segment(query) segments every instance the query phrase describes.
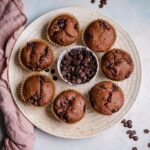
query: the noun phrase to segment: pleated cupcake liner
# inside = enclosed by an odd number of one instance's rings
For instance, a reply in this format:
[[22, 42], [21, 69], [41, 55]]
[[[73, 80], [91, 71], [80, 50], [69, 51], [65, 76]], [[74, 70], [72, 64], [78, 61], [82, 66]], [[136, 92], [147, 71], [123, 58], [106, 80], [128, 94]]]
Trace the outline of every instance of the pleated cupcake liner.
[[[33, 105], [34, 106], [39, 107], [43, 107], [47, 106], [52, 102], [54, 97], [55, 97], [56, 90], [56, 86], [54, 82], [47, 73], [39, 72], [34, 72], [32, 73], [25, 78], [21, 83], [20, 86], [19, 93], [21, 97], [22, 102]], [[54, 92], [49, 101], [49, 103], [45, 104], [47, 105], [41, 106], [32, 104], [32, 102], [30, 101], [27, 102], [24, 97], [23, 92], [24, 85], [27, 80], [32, 77], [34, 77], [35, 76], [43, 76], [47, 78], [53, 86], [53, 88]]]
[[[52, 47], [48, 42], [42, 39], [38, 38], [30, 40], [27, 42], [26, 41], [26, 45], [25, 43], [19, 50], [18, 55], [18, 60], [20, 65], [24, 70], [28, 71], [32, 71], [39, 72], [46, 69], [47, 68], [53, 66], [54, 60], [54, 56], [55, 58], [54, 53]], [[53, 59], [51, 64], [45, 68], [44, 69], [34, 70], [31, 69], [26, 66], [22, 61], [21, 56], [23, 48], [25, 48], [26, 47], [27, 43], [32, 43], [33, 42], [40, 42], [46, 44], [48, 46], [50, 53], [51, 51], [52, 57]]]
[[[125, 98], [124, 91], [118, 84], [113, 81], [109, 80], [104, 80], [100, 82], [99, 83], [103, 82], [108, 81], [116, 85], [119, 89], [120, 90], [123, 97], [123, 103], [121, 107], [120, 107], [118, 111], [115, 112], [110, 115], [104, 114], [99, 112], [92, 106], [90, 96], [89, 96], [91, 107], [92, 107], [94, 111], [103, 116], [107, 116], [108, 117], [112, 116], [116, 113], [120, 111], [120, 109], [124, 106]], [[96, 84], [92, 87], [93, 88]], [[97, 84], [98, 84], [98, 83], [97, 82]], [[89, 92], [90, 92], [90, 91], [89, 90]]]
[[[98, 53], [102, 53], [106, 52], [113, 47], [117, 40], [117, 32], [114, 26], [106, 20], [98, 18], [94, 19], [92, 22], [88, 23], [88, 25], [82, 30], [81, 35], [81, 40], [83, 44], [83, 45], [87, 47], [93, 51]], [[86, 43], [85, 40], [86, 42], [85, 34], [86, 30], [89, 26], [89, 24], [90, 26], [93, 22], [98, 21], [100, 20], [104, 21], [110, 24], [115, 31], [115, 39], [112, 45], [107, 49], [103, 51], [95, 51], [90, 48]]]
[[[83, 97], [83, 93], [82, 95], [79, 91], [72, 89], [66, 89], [68, 90], [63, 90], [62, 92], [57, 95], [57, 96], [53, 101], [50, 106], [51, 111], [53, 116], [54, 116], [54, 118], [60, 122], [64, 123], [68, 125], [75, 125], [79, 123], [80, 123], [80, 122], [85, 116], [86, 111], [87, 107], [87, 99], [84, 95]], [[82, 97], [85, 101], [85, 110], [84, 114], [82, 118], [79, 118], [81, 119], [76, 122], [71, 123], [67, 122], [64, 120], [59, 118], [55, 112], [54, 109], [54, 103], [58, 96], [59, 96], [65, 92], [69, 92], [67, 91], [74, 91], [75, 92], [81, 96], [82, 96]]]
[[[68, 12], [64, 13], [60, 13], [53, 18], [53, 19], [49, 21], [47, 27], [47, 31], [46, 35], [47, 39], [53, 46], [60, 47], [68, 47], [72, 45], [78, 41], [80, 37], [81, 33], [80, 26], [80, 24], [77, 18], [77, 17], [70, 13], [66, 13]], [[49, 29], [51, 25], [52, 21], [58, 17], [62, 16], [65, 15], [66, 15], [71, 17], [75, 19], [77, 22], [79, 26], [79, 33], [78, 37], [75, 41], [70, 44], [65, 45], [54, 42], [49, 35]]]
[[[124, 52], [129, 55], [132, 60], [133, 65], [133, 69], [129, 76], [128, 77], [121, 80], [116, 80], [108, 77], [104, 72], [102, 68], [102, 58], [101, 61], [101, 65], [100, 63], [101, 68], [101, 72], [105, 75], [104, 76], [111, 80], [115, 82], [122, 82], [126, 80], [132, 76], [134, 69], [134, 63], [133, 59], [129, 53], [124, 50], [120, 48], [112, 48], [114, 49], [110, 49], [108, 52], [114, 50], [120, 50]], [[107, 53], [106, 51], [106, 53], [104, 55]], [[102, 55], [102, 57], [103, 57], [103, 56]]]

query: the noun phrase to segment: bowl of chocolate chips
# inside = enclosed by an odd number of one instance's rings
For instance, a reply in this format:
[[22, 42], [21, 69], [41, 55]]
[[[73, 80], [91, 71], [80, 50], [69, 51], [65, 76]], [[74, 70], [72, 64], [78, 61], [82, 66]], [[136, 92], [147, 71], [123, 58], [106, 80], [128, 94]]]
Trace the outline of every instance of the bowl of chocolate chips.
[[77, 85], [84, 84], [89, 82], [95, 78], [99, 70], [99, 62], [97, 57], [94, 52], [92, 52], [89, 48], [82, 46], [75, 46], [73, 47], [68, 49], [62, 52], [58, 59], [57, 66], [58, 72], [61, 78], [66, 82], [71, 85]]

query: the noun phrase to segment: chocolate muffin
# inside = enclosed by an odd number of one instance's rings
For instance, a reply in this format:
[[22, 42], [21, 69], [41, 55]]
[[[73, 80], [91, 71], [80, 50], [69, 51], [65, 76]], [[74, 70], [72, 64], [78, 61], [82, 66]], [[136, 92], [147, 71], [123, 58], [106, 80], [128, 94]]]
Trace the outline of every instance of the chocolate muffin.
[[54, 113], [58, 119], [63, 121], [67, 123], [74, 123], [79, 121], [80, 120], [81, 120], [85, 113], [86, 102], [84, 101], [86, 101], [84, 97], [80, 94], [77, 92], [73, 90], [69, 90], [65, 91], [58, 95], [55, 100], [53, 104], [53, 109]]
[[89, 95], [91, 104], [96, 111], [102, 114], [107, 115], [111, 115], [115, 112], [116, 112], [121, 108], [124, 103], [124, 97], [122, 92], [120, 88], [115, 84], [109, 81], [104, 81], [97, 84], [89, 91]]
[[57, 17], [53, 20], [52, 21], [49, 25], [48, 28], [48, 35], [47, 35], [49, 40], [58, 45], [60, 45], [64, 46], [69, 45], [73, 43], [78, 39], [80, 30], [79, 29], [79, 24], [77, 20], [73, 17], [69, 15], [64, 15], [66, 14], [62, 15], [61, 15]]
[[87, 48], [82, 46], [76, 46], [68, 51], [68, 50], [63, 53], [62, 54], [59, 59], [58, 62], [58, 71], [63, 80], [68, 83], [72, 85], [75, 85], [84, 84], [88, 82], [93, 79], [96, 75], [98, 71], [99, 67], [98, 59], [97, 58], [95, 54]]
[[21, 50], [19, 54], [19, 60], [23, 67], [28, 68], [28, 69], [36, 71], [40, 71], [48, 67], [52, 64], [53, 60], [53, 55], [51, 50], [49, 46], [45, 41], [40, 41], [36, 40], [34, 41], [28, 42]]
[[92, 50], [96, 52], [103, 52], [111, 48], [114, 43], [116, 39], [116, 33], [114, 28], [106, 21], [99, 19], [93, 22], [85, 29], [84, 33], [83, 38], [85, 45], [89, 47]]
[[34, 75], [30, 77], [26, 79], [26, 80], [23, 84], [21, 90], [21, 95], [23, 99], [24, 102], [26, 103], [30, 103], [36, 106], [44, 106], [48, 104], [52, 99], [54, 94], [54, 85], [53, 83], [48, 76], [42, 75]]
[[134, 68], [133, 61], [130, 55], [126, 52], [122, 50], [116, 49], [112, 49], [114, 50], [109, 51], [103, 55], [101, 63], [101, 67], [102, 71], [106, 76], [107, 77], [110, 79], [114, 80], [119, 81], [123, 80], [129, 77], [133, 71]]

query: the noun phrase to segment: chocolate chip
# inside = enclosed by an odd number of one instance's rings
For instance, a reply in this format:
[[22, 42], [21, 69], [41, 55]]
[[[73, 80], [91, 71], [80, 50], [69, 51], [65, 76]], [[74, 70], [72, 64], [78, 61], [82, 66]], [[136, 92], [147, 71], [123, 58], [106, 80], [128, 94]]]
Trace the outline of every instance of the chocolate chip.
[[[99, 8], [103, 8], [103, 6], [107, 4], [107, 0], [99, 0]], [[95, 0], [90, 0], [92, 4], [95, 3]]]
[[99, 4], [99, 8], [103, 8], [103, 4]]
[[138, 150], [137, 147], [133, 147], [132, 150]]
[[126, 123], [124, 123], [124, 127], [128, 127], [128, 124]]
[[80, 75], [80, 77], [84, 78], [85, 77], [85, 73], [83, 72], [81, 72]]
[[77, 31], [79, 28], [79, 26], [77, 22], [74, 27]]
[[122, 123], [126, 123], [126, 120], [124, 119], [120, 122]]
[[135, 136], [132, 134], [133, 133], [129, 134], [129, 138], [131, 139]]
[[136, 131], [134, 129], [132, 132], [132, 135], [135, 135], [136, 133]]
[[53, 80], [56, 81], [58, 80], [57, 76], [53, 76]]
[[46, 68], [45, 71], [48, 72], [49, 72], [49, 68]]
[[58, 25], [60, 29], [63, 29], [64, 28], [66, 24], [66, 20], [64, 19], [59, 19], [57, 22]]
[[62, 75], [65, 76], [66, 75], [66, 71], [62, 71]]
[[130, 134], [134, 131], [130, 130], [126, 130], [128, 131], [125, 133]]
[[134, 141], [137, 141], [138, 139], [137, 135], [136, 137], [135, 135], [133, 138]]
[[51, 74], [54, 74], [55, 73], [55, 69], [51, 69]]
[[76, 84], [76, 80], [74, 78], [72, 81], [73, 84]]
[[144, 129], [144, 133], [148, 134], [149, 132], [149, 130], [148, 129]]
[[130, 120], [127, 121], [128, 124], [132, 124], [132, 121]]
[[91, 0], [91, 3], [95, 3], [95, 0]]
[[128, 128], [132, 128], [132, 124], [128, 124]]
[[83, 81], [81, 79], [77, 79], [77, 83], [79, 84]]

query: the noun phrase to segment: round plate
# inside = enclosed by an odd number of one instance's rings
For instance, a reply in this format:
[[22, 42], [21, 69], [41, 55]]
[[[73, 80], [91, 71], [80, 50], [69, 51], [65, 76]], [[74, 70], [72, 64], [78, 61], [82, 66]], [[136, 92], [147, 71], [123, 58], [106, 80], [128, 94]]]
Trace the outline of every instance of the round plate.
[[[10, 60], [9, 67], [9, 81], [12, 94], [15, 101], [18, 107], [25, 117], [30, 121], [36, 126], [42, 130], [53, 135], [66, 138], [82, 138], [92, 136], [97, 134], [111, 127], [123, 118], [124, 116], [131, 108], [136, 99], [139, 90], [141, 78], [141, 68], [139, 56], [136, 48], [130, 37], [122, 27], [107, 17], [100, 14], [101, 13], [92, 12], [83, 8], [79, 7], [70, 7], [68, 8], [61, 9], [49, 12], [42, 16], [37, 19], [26, 28], [17, 41], [13, 49]], [[125, 97], [125, 102], [122, 108], [117, 112], [110, 116], [101, 115], [94, 111], [90, 104], [89, 100], [87, 101], [88, 105], [85, 117], [78, 123], [73, 125], [67, 125], [56, 120], [48, 113], [46, 107], [39, 108], [29, 105], [22, 103], [18, 95], [19, 92], [17, 90], [19, 85], [23, 79], [29, 75], [32, 71], [26, 71], [21, 68], [18, 63], [17, 56], [19, 48], [26, 43], [26, 42], [35, 38], [45, 38], [45, 31], [48, 21], [52, 19], [57, 15], [64, 12], [70, 13], [76, 16], [80, 23], [81, 29], [83, 29], [92, 21], [97, 18], [100, 18], [106, 20], [112, 24], [116, 30], [117, 34], [117, 39], [115, 44], [113, 47], [121, 48], [125, 50], [130, 53], [133, 59], [134, 63], [134, 71], [130, 78], [121, 82], [116, 83], [123, 89]], [[99, 82], [103, 80], [109, 80], [102, 74], [100, 70], [97, 76], [92, 82], [85, 85], [73, 86], [69, 85], [60, 79], [57, 72], [56, 73], [59, 79], [56, 83], [56, 95], [63, 90], [68, 89], [74, 89], [79, 91], [83, 94], [88, 97], [88, 92], [92, 86]], [[55, 70], [56, 68], [57, 60], [59, 56], [67, 47], [53, 47], [55, 56]], [[99, 53], [101, 54], [96, 53], [100, 62], [101, 56], [105, 53]], [[77, 44], [81, 45], [80, 39]], [[50, 77], [52, 75], [49, 73]]]

